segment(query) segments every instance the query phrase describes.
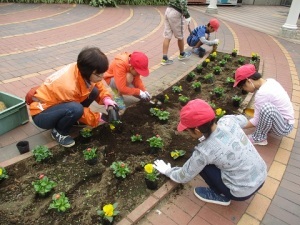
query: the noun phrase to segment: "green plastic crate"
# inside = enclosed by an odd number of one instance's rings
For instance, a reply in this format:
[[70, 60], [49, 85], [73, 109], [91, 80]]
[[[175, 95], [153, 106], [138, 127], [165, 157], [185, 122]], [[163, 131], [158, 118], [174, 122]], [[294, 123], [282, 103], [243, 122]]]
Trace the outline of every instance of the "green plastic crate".
[[27, 109], [26, 105], [25, 100], [7, 93], [1, 92], [0, 93], [0, 101], [4, 102], [6, 108], [5, 110], [0, 112], [0, 135], [1, 135], [19, 126], [28, 122], [29, 120]]

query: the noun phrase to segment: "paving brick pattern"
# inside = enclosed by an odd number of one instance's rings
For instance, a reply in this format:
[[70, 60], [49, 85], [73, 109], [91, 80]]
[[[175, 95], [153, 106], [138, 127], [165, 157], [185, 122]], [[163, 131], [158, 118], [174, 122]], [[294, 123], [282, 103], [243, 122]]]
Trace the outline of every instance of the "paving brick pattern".
[[[288, 11], [288, 7], [260, 6], [244, 6], [240, 7], [218, 7], [218, 15], [205, 14], [206, 6], [189, 6], [192, 17], [192, 26], [204, 24], [213, 16], [220, 18], [221, 28], [212, 36], [220, 39], [219, 51], [230, 52], [235, 47], [241, 55], [249, 56], [253, 52], [257, 52], [261, 57], [260, 71], [266, 77], [276, 78], [284, 87], [293, 101], [296, 120], [295, 129], [289, 136], [281, 138], [270, 135], [268, 139], [269, 145], [256, 147], [268, 165], [268, 177], [262, 189], [249, 200], [242, 202], [233, 201], [231, 205], [227, 207], [204, 203], [195, 197], [192, 190], [196, 186], [206, 185], [199, 176], [184, 185], [180, 192], [172, 192], [178, 185], [171, 181], [155, 192], [142, 204], [121, 221], [119, 225], [136, 224], [151, 225], [162, 224], [166, 225], [231, 224], [300, 224], [300, 177], [300, 135], [298, 130], [300, 94], [299, 80], [300, 62], [300, 41], [283, 39], [276, 34], [285, 22]], [[65, 65], [75, 61], [80, 50], [85, 46], [99, 46], [111, 60], [117, 52], [138, 50], [145, 52], [150, 60], [151, 75], [143, 80], [151, 94], [158, 93], [177, 81], [202, 60], [194, 55], [187, 61], [177, 61], [178, 49], [176, 39], [172, 39], [168, 55], [175, 59], [172, 66], [161, 66], [163, 21], [165, 6], [152, 7], [140, 6], [121, 6], [117, 8], [95, 8], [85, 5], [68, 5], [0, 3], [0, 90], [23, 98], [30, 88], [41, 83], [47, 76]], [[50, 147], [56, 144], [50, 137], [49, 132], [38, 128], [30, 122], [0, 136], [0, 166], [6, 166], [30, 156], [30, 152], [20, 156], [15, 146], [19, 140], [29, 140], [31, 149], [37, 145], [45, 144]], [[250, 133], [254, 130], [248, 129], [245, 133]]]

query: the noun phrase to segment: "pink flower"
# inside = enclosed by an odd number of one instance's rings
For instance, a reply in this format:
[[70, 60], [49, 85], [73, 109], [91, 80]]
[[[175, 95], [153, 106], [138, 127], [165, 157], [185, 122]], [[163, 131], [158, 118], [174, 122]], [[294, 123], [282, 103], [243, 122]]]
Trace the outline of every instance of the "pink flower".
[[39, 179], [43, 179], [44, 178], [44, 174], [40, 174]]

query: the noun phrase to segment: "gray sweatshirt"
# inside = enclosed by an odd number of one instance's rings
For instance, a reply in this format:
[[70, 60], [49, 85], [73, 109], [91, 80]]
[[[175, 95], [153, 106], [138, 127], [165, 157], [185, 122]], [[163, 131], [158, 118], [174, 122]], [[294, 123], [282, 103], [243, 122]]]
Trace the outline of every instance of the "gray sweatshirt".
[[170, 177], [173, 181], [180, 183], [184, 183], [188, 182], [201, 172], [206, 165], [213, 164], [221, 170], [221, 175], [223, 182], [230, 190], [232, 195], [236, 197], [244, 197], [253, 193], [265, 181], [267, 174], [267, 167], [265, 163], [242, 129], [246, 125], [248, 121], [246, 117], [242, 115], [230, 115], [222, 117], [218, 122], [216, 130], [211, 134], [209, 138], [201, 142], [196, 146], [192, 155], [186, 163], [181, 167], [174, 167], [166, 171], [166, 176]]

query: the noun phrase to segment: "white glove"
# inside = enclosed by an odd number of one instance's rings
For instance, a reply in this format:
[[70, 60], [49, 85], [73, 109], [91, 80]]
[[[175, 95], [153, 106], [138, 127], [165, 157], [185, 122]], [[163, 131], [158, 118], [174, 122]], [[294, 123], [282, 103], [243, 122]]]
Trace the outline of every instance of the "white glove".
[[214, 42], [214, 44], [218, 45], [219, 43], [219, 39], [215, 39]]
[[149, 96], [151, 95], [147, 92], [143, 92], [145, 91], [140, 90], [140, 97], [141, 99], [146, 101], [150, 100]]
[[170, 163], [166, 164], [163, 160], [157, 160], [155, 161], [154, 162], [154, 168], [158, 170], [161, 174], [166, 174], [166, 171], [170, 169], [171, 169], [171, 167]]
[[191, 17], [187, 18], [185, 18], [186, 23], [189, 24], [190, 24], [191, 20]]
[[150, 101], [151, 97], [151, 96], [146, 90], [145, 93], [147, 96], [147, 100]]

